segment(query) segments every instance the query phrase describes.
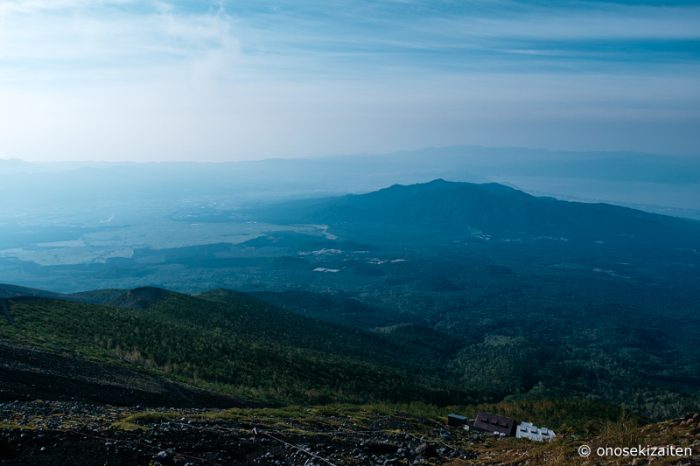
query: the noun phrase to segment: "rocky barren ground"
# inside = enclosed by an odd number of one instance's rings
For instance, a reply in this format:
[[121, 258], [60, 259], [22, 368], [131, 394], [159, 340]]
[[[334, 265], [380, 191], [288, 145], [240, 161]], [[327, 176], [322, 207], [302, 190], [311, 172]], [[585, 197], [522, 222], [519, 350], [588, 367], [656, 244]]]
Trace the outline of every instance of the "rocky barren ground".
[[[238, 408], [226, 410], [124, 408], [78, 402], [16, 402], [0, 404], [0, 465], [223, 465], [246, 464], [273, 465], [371, 465], [448, 464], [453, 465], [504, 464], [648, 464], [648, 460], [580, 459], [575, 449], [584, 442], [593, 446], [635, 441], [657, 445], [673, 444], [693, 447], [695, 452], [700, 451], [700, 416], [696, 415], [676, 420], [608, 433], [593, 439], [582, 439], [567, 435], [550, 444], [538, 444], [516, 439], [498, 439], [445, 426], [441, 419], [404, 413], [399, 409], [378, 409], [348, 405], [307, 408]], [[682, 459], [674, 458], [657, 459], [650, 464], [700, 464], [700, 458], [694, 457]]]

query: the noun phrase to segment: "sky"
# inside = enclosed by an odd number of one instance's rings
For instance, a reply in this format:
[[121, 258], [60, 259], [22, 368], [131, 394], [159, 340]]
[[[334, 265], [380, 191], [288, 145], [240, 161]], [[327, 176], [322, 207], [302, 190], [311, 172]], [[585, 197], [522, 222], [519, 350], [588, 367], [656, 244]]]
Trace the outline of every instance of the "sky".
[[700, 1], [432, 0], [226, 0], [212, 1], [120, 0], [0, 0], [0, 157], [37, 161], [81, 160], [112, 161], [226, 161], [378, 152], [462, 144], [577, 150], [622, 150], [700, 156]]

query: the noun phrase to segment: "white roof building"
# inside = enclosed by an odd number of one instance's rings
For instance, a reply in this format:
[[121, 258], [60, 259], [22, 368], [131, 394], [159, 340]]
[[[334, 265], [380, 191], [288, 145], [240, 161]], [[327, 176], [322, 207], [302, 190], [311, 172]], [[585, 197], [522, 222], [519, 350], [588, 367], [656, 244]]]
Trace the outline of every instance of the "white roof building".
[[543, 441], [552, 441], [556, 436], [555, 432], [547, 428], [543, 427], [541, 428], [536, 426], [529, 422], [522, 422], [517, 426], [515, 438], [524, 438], [529, 440], [542, 442]]

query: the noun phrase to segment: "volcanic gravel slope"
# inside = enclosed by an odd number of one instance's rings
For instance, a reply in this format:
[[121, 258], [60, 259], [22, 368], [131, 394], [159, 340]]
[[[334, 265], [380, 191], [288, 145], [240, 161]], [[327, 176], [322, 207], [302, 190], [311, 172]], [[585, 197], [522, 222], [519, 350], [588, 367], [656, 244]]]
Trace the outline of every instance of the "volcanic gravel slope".
[[214, 407], [227, 407], [242, 406], [243, 403], [233, 398], [184, 385], [140, 371], [118, 366], [21, 346], [0, 340], [0, 401], [44, 399], [90, 401], [110, 404], [158, 406], [163, 405], [183, 407], [205, 406]]
[[[618, 459], [580, 458], [576, 448], [584, 441], [565, 434], [551, 444], [539, 444], [513, 438], [499, 439], [444, 425], [441, 419], [408, 414], [399, 409], [344, 406], [280, 408], [237, 408], [228, 410], [174, 409], [149, 410], [72, 402], [53, 402], [33, 401], [0, 404], [0, 465], [227, 465], [248, 464], [273, 465], [378, 465], [439, 464], [462, 465], [491, 464], [632, 464]], [[642, 444], [692, 446], [695, 452], [700, 451], [700, 414], [681, 419], [620, 430], [621, 434]], [[615, 437], [616, 433], [608, 433], [586, 440], [593, 448], [624, 439]], [[700, 464], [700, 457], [668, 458], [657, 460], [652, 464]], [[647, 464], [645, 459], [634, 464]]]

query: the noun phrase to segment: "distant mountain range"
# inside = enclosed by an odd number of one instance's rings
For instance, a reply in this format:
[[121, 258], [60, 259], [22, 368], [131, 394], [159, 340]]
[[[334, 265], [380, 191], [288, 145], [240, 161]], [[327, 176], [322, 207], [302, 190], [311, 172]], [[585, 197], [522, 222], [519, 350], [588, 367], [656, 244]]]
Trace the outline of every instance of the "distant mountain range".
[[644, 182], [673, 184], [700, 183], [700, 161], [696, 157], [627, 152], [581, 151], [563, 151], [513, 147], [488, 147], [472, 145], [454, 146], [432, 147], [388, 153], [344, 155], [312, 158], [275, 158], [253, 161], [214, 163], [171, 162], [138, 164], [126, 162], [77, 162], [31, 163], [16, 159], [0, 159], [0, 172], [46, 172], [57, 173], [88, 169], [101, 171], [129, 169], [133, 171], [139, 168], [149, 171], [154, 168], [175, 173], [184, 168], [196, 172], [224, 173], [228, 176], [242, 175], [242, 180], [260, 179], [265, 176], [275, 182], [298, 180], [299, 185], [304, 181], [318, 185], [328, 181], [351, 181], [356, 183], [364, 177], [366, 186], [396, 182], [406, 183], [424, 181], [428, 178], [451, 177], [476, 179], [504, 175], [609, 180], [621, 182]]
[[[476, 146], [451, 146], [383, 154], [352, 155], [317, 158], [271, 159], [257, 161], [222, 163], [61, 163], [52, 164], [28, 163], [17, 160], [0, 160], [0, 174], [15, 174], [0, 186], [0, 196], [12, 196], [16, 204], [34, 209], [58, 203], [62, 209], [84, 205], [87, 198], [92, 202], [137, 201], [152, 200], [178, 202], [202, 196], [230, 198], [235, 194], [236, 203], [250, 203], [262, 199], [278, 199], [290, 196], [309, 197], [332, 194], [366, 192], [397, 183], [406, 184], [423, 183], [437, 178], [480, 183], [492, 181], [509, 184], [531, 192], [575, 200], [604, 201], [700, 219], [700, 158], [621, 152], [579, 152], [542, 150], [523, 148], [491, 148]], [[41, 185], [40, 190], [28, 187]]]

